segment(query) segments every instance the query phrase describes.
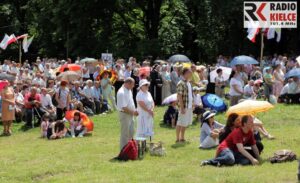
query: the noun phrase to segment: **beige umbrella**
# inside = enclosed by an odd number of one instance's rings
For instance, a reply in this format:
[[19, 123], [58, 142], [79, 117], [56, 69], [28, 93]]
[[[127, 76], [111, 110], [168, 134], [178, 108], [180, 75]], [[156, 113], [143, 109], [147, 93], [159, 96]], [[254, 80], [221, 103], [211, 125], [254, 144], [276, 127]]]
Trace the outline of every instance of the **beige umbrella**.
[[79, 80], [81, 77], [81, 75], [74, 71], [68, 71], [64, 72], [58, 75], [57, 78], [59, 80], [64, 80], [69, 82], [72, 81]]
[[268, 102], [266, 101], [247, 100], [246, 100], [242, 102], [229, 108], [226, 114], [228, 116], [233, 113], [235, 113], [239, 115], [254, 115], [261, 112], [265, 112], [273, 108], [274, 108], [274, 106]]

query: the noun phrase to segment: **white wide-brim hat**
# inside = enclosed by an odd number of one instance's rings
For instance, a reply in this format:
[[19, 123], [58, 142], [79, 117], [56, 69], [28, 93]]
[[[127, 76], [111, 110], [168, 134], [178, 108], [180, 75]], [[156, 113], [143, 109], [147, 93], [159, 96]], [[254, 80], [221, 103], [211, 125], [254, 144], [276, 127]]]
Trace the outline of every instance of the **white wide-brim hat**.
[[139, 90], [142, 86], [146, 85], [150, 85], [150, 83], [147, 79], [143, 79], [139, 81], [139, 88], [138, 88]]

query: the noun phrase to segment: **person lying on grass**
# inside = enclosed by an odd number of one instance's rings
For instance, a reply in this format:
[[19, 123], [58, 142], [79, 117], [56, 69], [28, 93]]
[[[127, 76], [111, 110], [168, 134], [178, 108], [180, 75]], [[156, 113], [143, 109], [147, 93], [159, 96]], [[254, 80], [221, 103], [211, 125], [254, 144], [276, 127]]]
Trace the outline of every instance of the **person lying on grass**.
[[[254, 125], [253, 121], [253, 117], [249, 115], [246, 115], [241, 118], [241, 127], [234, 129], [218, 147], [216, 155], [216, 158], [209, 160], [202, 161], [201, 164], [202, 166], [209, 165], [217, 166], [238, 164], [243, 165], [249, 165], [247, 164], [258, 165], [260, 158], [258, 147], [257, 149], [256, 143], [252, 129], [253, 129]], [[254, 156], [247, 152], [244, 147], [246, 145], [250, 145], [253, 152]]]
[[201, 125], [200, 144], [200, 148], [207, 149], [215, 147], [219, 145], [219, 135], [222, 131], [223, 132], [224, 125], [214, 120], [215, 113], [213, 113], [209, 111], [208, 111], [203, 114], [203, 120]]

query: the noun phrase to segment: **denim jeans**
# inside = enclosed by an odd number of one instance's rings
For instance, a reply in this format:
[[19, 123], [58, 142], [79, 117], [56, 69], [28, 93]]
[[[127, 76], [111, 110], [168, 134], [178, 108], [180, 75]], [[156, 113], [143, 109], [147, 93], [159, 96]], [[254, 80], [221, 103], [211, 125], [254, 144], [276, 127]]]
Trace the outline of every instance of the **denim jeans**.
[[234, 154], [229, 148], [225, 148], [227, 149], [222, 150], [219, 154], [215, 159], [209, 160], [209, 162], [212, 166], [213, 165], [217, 166], [218, 164], [221, 165], [233, 165], [235, 163], [235, 159]]
[[251, 163], [249, 159], [244, 156], [239, 152], [234, 152], [235, 162], [235, 164], [244, 165], [250, 165]]

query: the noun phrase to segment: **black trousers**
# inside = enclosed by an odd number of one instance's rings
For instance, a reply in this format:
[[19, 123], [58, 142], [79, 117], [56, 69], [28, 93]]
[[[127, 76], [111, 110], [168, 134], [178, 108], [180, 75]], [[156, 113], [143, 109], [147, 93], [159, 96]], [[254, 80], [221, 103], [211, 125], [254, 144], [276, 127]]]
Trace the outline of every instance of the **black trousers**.
[[39, 108], [33, 108], [31, 109], [26, 109], [26, 125], [28, 126], [32, 126], [32, 121], [33, 115], [37, 116], [38, 122], [36, 123], [40, 124], [41, 123], [41, 119], [42, 117], [46, 112], [42, 110]]
[[296, 94], [287, 94], [288, 100], [293, 104], [299, 104], [300, 102], [299, 98], [300, 100], [300, 94], [298, 93]]
[[101, 112], [101, 102], [96, 100], [94, 100], [95, 106], [95, 112], [96, 114], [100, 114]]
[[57, 108], [57, 120], [62, 120], [64, 117], [66, 110], [66, 108], [62, 109], [61, 108]]

